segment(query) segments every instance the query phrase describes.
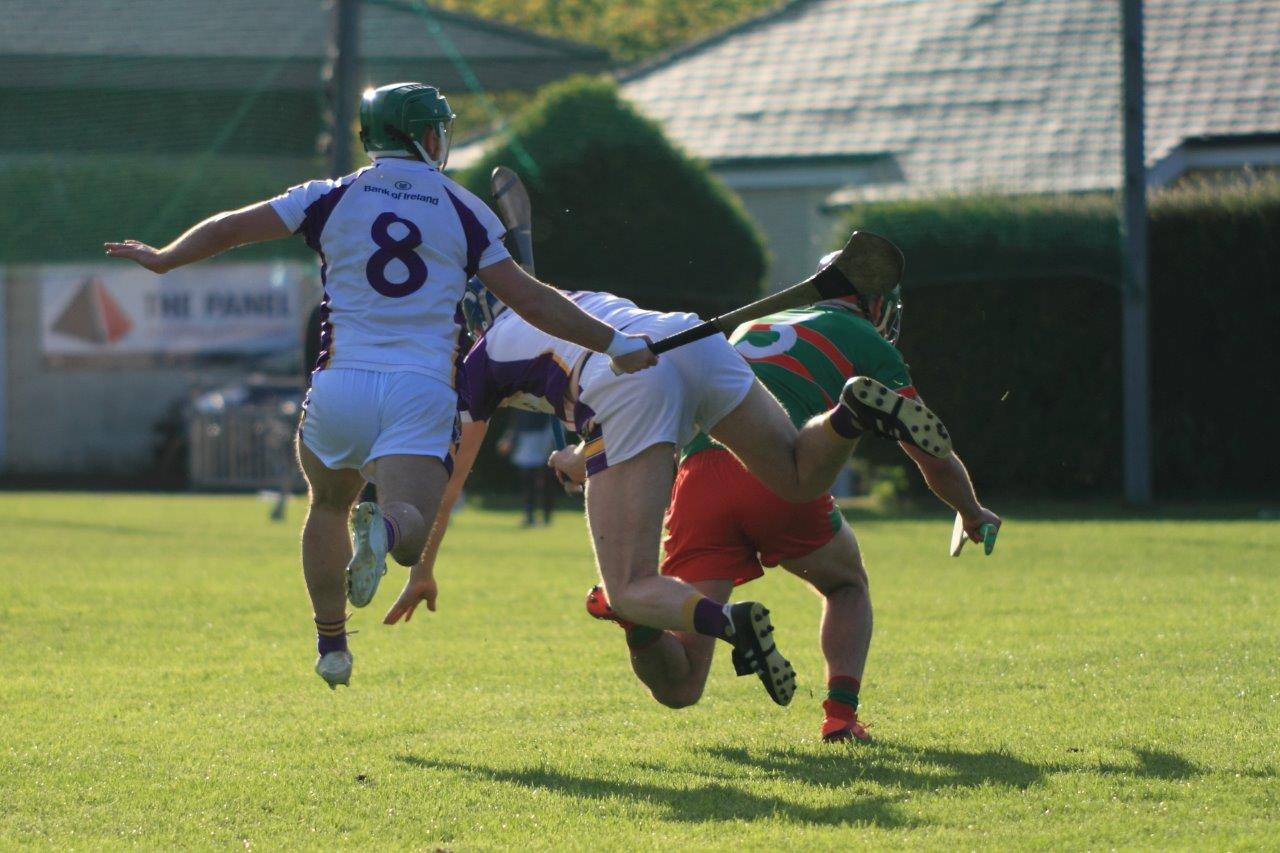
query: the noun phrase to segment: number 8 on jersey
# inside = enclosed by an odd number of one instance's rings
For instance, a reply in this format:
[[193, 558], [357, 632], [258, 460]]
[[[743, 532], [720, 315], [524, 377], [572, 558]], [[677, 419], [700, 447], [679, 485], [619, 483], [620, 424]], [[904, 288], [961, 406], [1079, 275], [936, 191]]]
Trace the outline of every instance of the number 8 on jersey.
[[[422, 287], [428, 276], [427, 264], [415, 250], [422, 244], [421, 230], [412, 221], [401, 218], [392, 212], [385, 212], [376, 218], [371, 229], [371, 238], [378, 247], [366, 264], [366, 276], [373, 289], [384, 296], [398, 298], [410, 295]], [[390, 281], [386, 276], [387, 267], [393, 261], [399, 261], [407, 269], [407, 276], [404, 281], [397, 283]], [[407, 234], [399, 239], [392, 237], [389, 229], [394, 222], [407, 228]]]

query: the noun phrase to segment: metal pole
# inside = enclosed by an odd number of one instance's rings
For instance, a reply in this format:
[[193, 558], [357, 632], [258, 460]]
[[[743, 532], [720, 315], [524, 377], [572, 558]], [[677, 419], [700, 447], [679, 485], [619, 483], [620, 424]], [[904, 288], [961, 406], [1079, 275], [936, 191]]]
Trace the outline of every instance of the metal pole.
[[7, 281], [8, 270], [4, 266], [0, 266], [0, 474], [8, 469], [7, 453], [8, 397], [8, 370], [6, 336], [7, 324], [6, 301], [11, 288]]
[[332, 23], [326, 63], [323, 74], [325, 89], [330, 101], [328, 133], [329, 137], [330, 175], [336, 177], [350, 172], [352, 161], [352, 133], [360, 91], [359, 86], [359, 14], [360, 0], [332, 0]]
[[1122, 322], [1123, 457], [1125, 497], [1131, 504], [1145, 505], [1151, 501], [1150, 396], [1148, 318], [1148, 254], [1146, 172], [1144, 156], [1144, 88], [1142, 0], [1122, 0], [1123, 36], [1123, 101], [1124, 175], [1122, 228], [1123, 244]]

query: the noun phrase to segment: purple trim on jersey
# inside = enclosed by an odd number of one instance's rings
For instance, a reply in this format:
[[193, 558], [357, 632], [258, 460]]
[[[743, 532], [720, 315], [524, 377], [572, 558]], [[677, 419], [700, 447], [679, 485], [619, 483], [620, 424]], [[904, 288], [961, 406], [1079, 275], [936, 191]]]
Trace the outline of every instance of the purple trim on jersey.
[[461, 307], [455, 309], [455, 316], [454, 320], [458, 327], [455, 343], [453, 362], [453, 385], [456, 389], [459, 383], [459, 378], [463, 370], [464, 361], [473, 345], [462, 316]]
[[313, 372], [324, 370], [328, 366], [333, 348], [334, 338], [334, 327], [331, 320], [330, 307], [331, 298], [327, 291], [327, 260], [322, 250], [318, 250], [321, 261], [320, 273], [323, 295], [319, 306], [320, 338], [317, 360], [313, 368]]
[[[596, 428], [594, 422], [596, 414], [592, 408], [582, 401], [584, 390], [580, 382], [576, 390], [574, 409], [572, 413], [573, 430], [581, 436], [585, 436], [593, 432]], [[585, 372], [587, 362], [597, 353], [589, 352], [575, 371], [579, 377]], [[589, 292], [574, 291], [573, 293], [581, 293], [589, 296]]]
[[[602, 425], [597, 425], [583, 438], [588, 453], [585, 463], [587, 477], [592, 476], [608, 468], [607, 451], [604, 445]], [[599, 443], [598, 449], [593, 450], [592, 445], [595, 441]]]
[[550, 352], [540, 353], [536, 358], [513, 361], [498, 361], [489, 357], [487, 343], [483, 335], [464, 359], [462, 369], [455, 382], [461, 404], [465, 399], [465, 409], [474, 421], [488, 421], [505, 400], [519, 393], [529, 394], [547, 401], [557, 416], [564, 418], [564, 400], [570, 378]]
[[325, 291], [320, 306], [320, 347], [317, 360], [312, 372], [323, 370], [328, 366], [333, 348], [334, 328], [330, 318], [330, 312], [329, 308], [330, 300], [329, 294]]
[[469, 279], [477, 273], [480, 260], [484, 252], [490, 244], [490, 239], [486, 230], [479, 221], [474, 212], [458, 198], [445, 186], [445, 191], [452, 203], [458, 216], [465, 235], [467, 247], [467, 258], [465, 270], [466, 277]]
[[320, 236], [330, 216], [347, 191], [353, 184], [356, 178], [364, 168], [341, 179], [338, 186], [326, 192], [310, 204], [304, 211], [304, 218], [295, 232], [303, 235], [307, 245], [317, 253], [321, 253]]
[[576, 432], [580, 435], [585, 435], [590, 431], [589, 426], [597, 415], [590, 406], [581, 401], [582, 391], [581, 385], [579, 386], [578, 393], [578, 398], [575, 404], [573, 415], [574, 432]]

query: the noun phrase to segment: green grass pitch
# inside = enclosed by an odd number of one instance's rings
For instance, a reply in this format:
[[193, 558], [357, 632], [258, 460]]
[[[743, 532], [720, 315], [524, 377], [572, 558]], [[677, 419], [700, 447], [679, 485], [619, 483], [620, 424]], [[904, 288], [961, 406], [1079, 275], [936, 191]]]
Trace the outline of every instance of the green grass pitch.
[[775, 572], [746, 590], [769, 605], [801, 683], [792, 707], [774, 707], [754, 679], [736, 679], [722, 649], [701, 705], [675, 712], [655, 704], [631, 676], [619, 629], [585, 617], [581, 597], [594, 578], [582, 521], [565, 512], [549, 530], [518, 531], [512, 514], [471, 509], [460, 515], [442, 557], [440, 610], [391, 629], [378, 624], [404, 577], [393, 567], [372, 607], [355, 614], [353, 687], [331, 693], [312, 672], [314, 636], [296, 557], [300, 502], [285, 525], [268, 523], [266, 506], [249, 497], [9, 494], [0, 496], [0, 660], [0, 846], [268, 848], [847, 849], [852, 845], [943, 848], [1276, 848], [1280, 843], [1280, 670], [1280, 523], [1263, 521], [1009, 520], [994, 556], [946, 557], [951, 516], [857, 522], [872, 577], [877, 629], [862, 702], [878, 742], [866, 747], [818, 743], [821, 660], [815, 643], [819, 603], [797, 580]]

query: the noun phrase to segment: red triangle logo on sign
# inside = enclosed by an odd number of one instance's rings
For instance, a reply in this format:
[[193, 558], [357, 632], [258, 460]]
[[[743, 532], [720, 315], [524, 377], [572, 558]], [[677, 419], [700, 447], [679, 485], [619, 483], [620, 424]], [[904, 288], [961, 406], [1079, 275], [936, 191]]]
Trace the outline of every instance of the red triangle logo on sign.
[[94, 298], [97, 304], [100, 324], [106, 343], [113, 344], [128, 334], [132, 327], [132, 323], [127, 315], [115, 300], [100, 279], [95, 278], [90, 280], [90, 285], [93, 289]]
[[89, 342], [99, 344], [113, 344], [127, 335], [132, 328], [132, 321], [112, 296], [100, 278], [95, 276], [86, 279], [52, 325], [54, 331]]

